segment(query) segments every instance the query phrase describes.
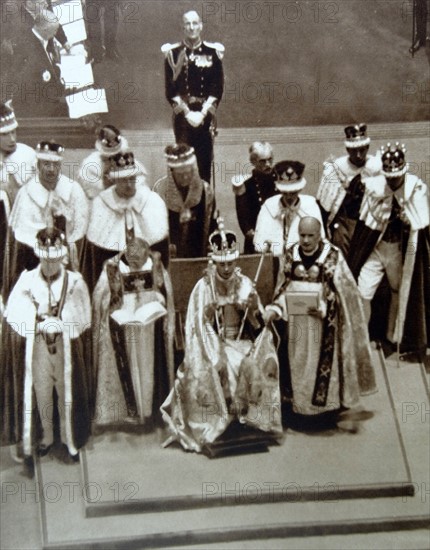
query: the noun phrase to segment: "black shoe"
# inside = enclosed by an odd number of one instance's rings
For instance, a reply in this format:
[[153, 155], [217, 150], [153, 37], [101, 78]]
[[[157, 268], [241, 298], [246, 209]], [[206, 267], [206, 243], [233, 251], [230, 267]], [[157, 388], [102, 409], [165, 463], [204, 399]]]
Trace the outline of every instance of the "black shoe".
[[48, 445], [40, 444], [37, 450], [37, 454], [39, 457], [43, 457], [47, 455], [51, 449], [52, 448], [52, 444]]
[[64, 464], [70, 465], [79, 462], [79, 453], [78, 453], [74, 455], [70, 454], [70, 453], [67, 446], [68, 445], [62, 444], [59, 452], [58, 457]]
[[30, 479], [34, 479], [34, 461], [32, 456], [24, 456], [23, 465], [22, 475]]
[[70, 455], [73, 462], [74, 463], [79, 463], [80, 460], [79, 453], [78, 453], [74, 455]]
[[61, 445], [56, 451], [55, 455], [58, 460], [64, 464], [65, 464], [69, 465], [79, 461], [79, 455], [71, 455], [69, 452], [67, 445], [62, 443]]
[[387, 358], [396, 353], [397, 349], [397, 344], [394, 343], [386, 339], [381, 339], [379, 342], [378, 348], [376, 349], [382, 349], [383, 355], [384, 353], [384, 358]]
[[65, 461], [63, 462], [66, 464], [74, 464], [79, 463], [79, 453], [73, 455], [69, 453], [68, 454]]

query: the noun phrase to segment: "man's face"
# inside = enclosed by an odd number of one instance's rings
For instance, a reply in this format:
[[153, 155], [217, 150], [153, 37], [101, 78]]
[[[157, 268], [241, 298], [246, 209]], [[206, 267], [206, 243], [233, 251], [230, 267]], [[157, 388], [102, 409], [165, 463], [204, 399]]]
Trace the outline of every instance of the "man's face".
[[369, 148], [369, 145], [365, 145], [365, 146], [353, 148], [347, 148], [348, 153], [350, 162], [355, 166], [359, 167], [363, 167], [365, 165], [368, 152]]
[[49, 277], [55, 275], [59, 270], [63, 262], [63, 258], [60, 254], [50, 257], [46, 258], [42, 257], [40, 260], [41, 268], [44, 275]]
[[16, 137], [16, 130], [13, 130], [7, 133], [0, 134], [0, 151], [6, 154], [10, 154], [15, 151], [17, 146]]
[[220, 262], [216, 262], [216, 269], [217, 273], [221, 278], [226, 280], [230, 278], [232, 275], [236, 266], [236, 261], [234, 260], [232, 261]]
[[191, 11], [184, 14], [183, 19], [183, 27], [185, 38], [186, 38], [194, 42], [199, 40], [203, 27], [202, 23], [198, 14], [193, 11]]
[[125, 198], [130, 198], [134, 196], [136, 192], [136, 176], [128, 176], [130, 177], [121, 178], [116, 181], [115, 188], [116, 192], [120, 197]]
[[271, 173], [273, 162], [273, 157], [271, 152], [267, 150], [266, 154], [260, 154], [253, 162], [256, 172], [262, 174], [267, 175]]
[[39, 14], [36, 20], [34, 27], [37, 32], [41, 35], [43, 39], [48, 40], [54, 37], [59, 27], [59, 22], [56, 16], [51, 10], [47, 9], [42, 9]]
[[299, 240], [301, 248], [307, 253], [313, 252], [316, 248], [320, 240], [320, 229], [318, 224], [310, 222], [304, 222], [299, 225]]
[[194, 176], [194, 170], [193, 166], [185, 166], [181, 167], [173, 168], [173, 176], [176, 184], [180, 187], [185, 188], [189, 187], [191, 183]]
[[292, 192], [282, 192], [282, 196], [281, 200], [284, 205], [290, 205], [295, 204], [296, 200], [299, 195], [299, 191], [296, 191]]
[[55, 189], [57, 183], [61, 172], [61, 161], [43, 160], [39, 159], [37, 164], [39, 177], [41, 183], [45, 188], [50, 189]]
[[135, 239], [128, 243], [125, 253], [125, 257], [131, 269], [132, 270], [136, 271], [140, 270], [147, 260], [149, 255], [149, 247], [147, 243], [141, 239]]

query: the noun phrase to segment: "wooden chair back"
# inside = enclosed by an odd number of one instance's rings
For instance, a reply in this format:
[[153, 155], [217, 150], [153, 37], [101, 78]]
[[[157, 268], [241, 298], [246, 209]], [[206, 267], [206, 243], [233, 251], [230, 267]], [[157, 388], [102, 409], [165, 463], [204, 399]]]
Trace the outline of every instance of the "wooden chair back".
[[[173, 287], [175, 306], [176, 311], [185, 314], [188, 306], [189, 297], [196, 283], [202, 276], [208, 262], [207, 258], [177, 258], [171, 260], [169, 269]], [[263, 304], [266, 305], [272, 301], [276, 281], [277, 265], [277, 261], [271, 254], [267, 254], [264, 259], [259, 279], [256, 286], [257, 291]], [[261, 255], [243, 255], [239, 257], [237, 264], [241, 269], [242, 273], [248, 276], [252, 281], [255, 277], [260, 259]]]

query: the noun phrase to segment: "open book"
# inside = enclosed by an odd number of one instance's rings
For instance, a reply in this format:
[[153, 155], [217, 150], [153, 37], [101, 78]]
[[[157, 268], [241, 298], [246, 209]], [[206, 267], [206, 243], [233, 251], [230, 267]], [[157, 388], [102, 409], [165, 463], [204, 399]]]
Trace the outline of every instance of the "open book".
[[144, 325], [148, 325], [168, 314], [165, 308], [161, 303], [154, 301], [143, 305], [133, 312], [127, 309], [121, 308], [111, 313], [111, 318], [121, 325], [132, 323], [138, 323]]
[[306, 315], [309, 308], [313, 308], [318, 309], [320, 305], [320, 300], [322, 296], [322, 288], [321, 283], [298, 281], [292, 281], [288, 286], [286, 290], [286, 299], [288, 315]]

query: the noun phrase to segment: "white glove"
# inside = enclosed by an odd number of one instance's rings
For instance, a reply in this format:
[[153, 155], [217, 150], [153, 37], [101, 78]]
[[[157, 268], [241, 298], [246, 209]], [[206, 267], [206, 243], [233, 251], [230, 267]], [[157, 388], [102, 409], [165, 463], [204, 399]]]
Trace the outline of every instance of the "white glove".
[[192, 126], [196, 128], [202, 124], [204, 119], [204, 115], [201, 112], [197, 111], [189, 111], [185, 117], [188, 123]]
[[263, 313], [263, 320], [266, 326], [275, 320], [279, 319], [279, 315], [277, 313], [274, 309], [268, 308], [266, 307]]

